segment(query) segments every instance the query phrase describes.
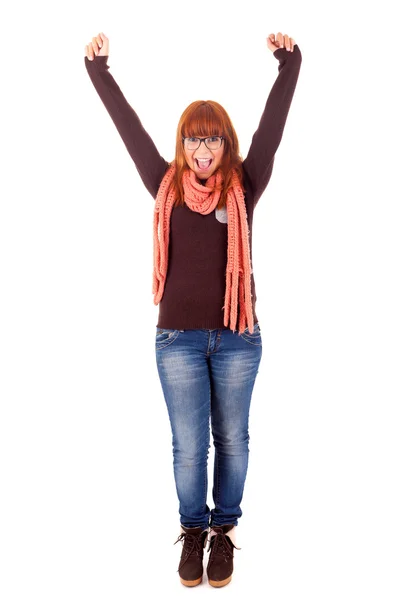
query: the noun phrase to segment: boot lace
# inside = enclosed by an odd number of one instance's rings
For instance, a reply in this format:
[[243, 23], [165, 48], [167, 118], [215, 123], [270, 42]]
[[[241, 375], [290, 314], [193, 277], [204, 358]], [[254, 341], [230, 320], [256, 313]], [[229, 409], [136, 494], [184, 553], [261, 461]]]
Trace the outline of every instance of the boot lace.
[[180, 541], [182, 542], [183, 548], [183, 552], [182, 561], [178, 570], [182, 567], [191, 555], [192, 553], [196, 553], [201, 559], [203, 555], [203, 551], [204, 547], [202, 542], [203, 540], [203, 533], [195, 535], [186, 532], [182, 532], [174, 543], [174, 545]]
[[233, 551], [232, 546], [238, 550], [241, 548], [236, 547], [231, 539], [227, 540], [228, 536], [223, 532], [222, 528], [217, 527], [213, 528], [213, 529], [215, 533], [210, 539], [208, 548], [207, 552], [209, 553], [211, 549], [214, 556], [220, 556], [227, 562], [229, 558], [233, 558]]

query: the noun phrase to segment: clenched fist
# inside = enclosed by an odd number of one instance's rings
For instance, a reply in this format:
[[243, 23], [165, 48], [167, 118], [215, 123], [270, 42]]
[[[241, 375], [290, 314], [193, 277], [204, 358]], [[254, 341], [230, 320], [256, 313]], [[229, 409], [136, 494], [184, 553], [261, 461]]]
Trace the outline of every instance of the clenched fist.
[[97, 36], [92, 38], [92, 40], [89, 44], [85, 46], [85, 55], [89, 60], [93, 60], [95, 56], [109, 56], [109, 41], [105, 34], [101, 32]]
[[287, 34], [284, 35], [280, 32], [275, 36], [274, 32], [270, 34], [267, 39], [267, 43], [268, 49], [274, 52], [278, 49], [285, 47], [287, 51], [293, 52], [296, 43], [293, 38], [289, 37]]

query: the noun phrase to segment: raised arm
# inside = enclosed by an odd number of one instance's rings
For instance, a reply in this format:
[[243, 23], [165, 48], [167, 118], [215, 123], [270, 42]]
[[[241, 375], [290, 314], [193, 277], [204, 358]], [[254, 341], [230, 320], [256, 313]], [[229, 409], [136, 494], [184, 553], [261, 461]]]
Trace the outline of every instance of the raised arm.
[[109, 70], [108, 62], [108, 39], [104, 34], [100, 34], [96, 38], [92, 38], [92, 43], [85, 47], [85, 65], [90, 78], [99, 96], [112, 119], [134, 163], [145, 186], [151, 195], [155, 198], [162, 179], [168, 166], [168, 162], [161, 156], [151, 138], [142, 125], [138, 116], [125, 98]]
[[298, 45], [294, 43], [292, 38], [278, 34], [276, 43], [271, 40], [272, 33], [268, 40], [268, 47], [273, 51], [273, 55], [279, 62], [278, 69], [279, 73], [269, 95], [258, 127], [253, 136], [247, 157], [243, 162], [243, 167], [252, 188], [254, 196], [254, 204], [255, 206], [267, 185], [271, 176], [276, 152], [279, 146], [298, 79], [302, 58]]

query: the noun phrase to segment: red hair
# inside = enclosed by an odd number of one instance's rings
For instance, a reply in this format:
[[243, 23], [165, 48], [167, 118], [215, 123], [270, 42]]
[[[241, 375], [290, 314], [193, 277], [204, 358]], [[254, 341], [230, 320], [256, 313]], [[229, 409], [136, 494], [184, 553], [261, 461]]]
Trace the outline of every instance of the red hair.
[[243, 172], [242, 165], [243, 159], [240, 153], [238, 138], [229, 116], [225, 110], [219, 103], [210, 100], [206, 101], [199, 100], [192, 103], [185, 109], [178, 123], [176, 139], [176, 152], [174, 161], [176, 168], [175, 176], [172, 185], [175, 191], [176, 198], [175, 205], [184, 205], [184, 192], [182, 182], [182, 176], [185, 171], [190, 170], [184, 152], [183, 137], [205, 137], [216, 135], [224, 137], [224, 149], [222, 158], [218, 168], [222, 173], [223, 179], [221, 195], [217, 208], [225, 207], [227, 193], [232, 184], [232, 169], [236, 169], [240, 183], [243, 187]]

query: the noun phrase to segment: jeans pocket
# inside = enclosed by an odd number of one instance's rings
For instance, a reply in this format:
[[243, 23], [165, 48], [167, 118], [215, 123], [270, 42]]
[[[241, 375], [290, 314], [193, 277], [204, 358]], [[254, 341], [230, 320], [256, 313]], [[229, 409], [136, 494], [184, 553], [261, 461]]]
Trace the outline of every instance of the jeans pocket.
[[179, 337], [180, 330], [174, 329], [165, 329], [156, 327], [156, 337], [155, 342], [156, 346], [156, 350], [160, 350], [171, 344]]
[[249, 333], [249, 328], [247, 327], [241, 335], [242, 338], [247, 342], [254, 345], [261, 346], [262, 344], [261, 329], [258, 322], [254, 324], [254, 328], [253, 333]]

